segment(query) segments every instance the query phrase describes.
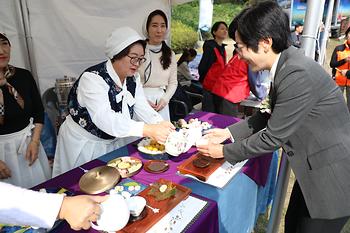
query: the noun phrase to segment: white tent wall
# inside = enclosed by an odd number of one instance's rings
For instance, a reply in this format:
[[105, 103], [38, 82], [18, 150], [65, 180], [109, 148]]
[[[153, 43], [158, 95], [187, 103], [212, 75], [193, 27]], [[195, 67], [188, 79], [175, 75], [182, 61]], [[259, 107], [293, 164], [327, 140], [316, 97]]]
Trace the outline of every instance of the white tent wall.
[[0, 32], [4, 32], [10, 40], [12, 46], [11, 51], [12, 49], [11, 58], [11, 63], [19, 67], [23, 68], [30, 69], [29, 61], [23, 24], [22, 18], [22, 14], [20, 6], [20, 2], [17, 0], [0, 0]]
[[106, 0], [102, 1], [94, 0], [53, 0], [49, 1], [45, 0], [27, 0], [27, 6], [29, 14], [29, 28], [33, 45], [34, 59], [41, 92], [54, 85], [55, 79], [61, 78], [65, 75], [78, 77], [84, 69], [90, 66], [106, 59], [104, 52], [104, 46], [107, 36], [116, 28], [122, 26], [130, 26], [142, 34], [142, 27], [144, 20], [151, 11], [155, 9], [163, 9], [168, 15], [170, 12], [170, 8], [168, 0], [132, 0], [126, 1]]
[[[22, 5], [24, 10], [23, 19], [26, 29], [31, 52], [30, 57], [32, 61], [31, 65], [36, 67], [31, 67], [33, 74], [38, 80], [41, 94], [49, 87], [53, 87], [56, 79], [62, 78], [66, 75], [70, 76], [77, 77], [81, 74], [83, 70], [92, 65], [107, 59], [104, 53], [104, 46], [107, 36], [116, 28], [122, 26], [129, 26], [135, 29], [142, 35], [142, 26], [148, 14], [155, 9], [163, 9], [170, 17], [171, 9], [171, 4], [175, 4], [182, 1], [156, 0], [77, 0], [22, 0]], [[24, 41], [19, 41], [18, 37], [24, 37], [23, 28], [20, 24], [22, 21], [21, 15], [13, 13], [20, 12], [20, 7], [19, 0], [0, 0], [0, 30], [4, 31], [8, 34], [12, 44], [12, 55], [11, 64], [30, 69], [28, 63], [28, 53]]]

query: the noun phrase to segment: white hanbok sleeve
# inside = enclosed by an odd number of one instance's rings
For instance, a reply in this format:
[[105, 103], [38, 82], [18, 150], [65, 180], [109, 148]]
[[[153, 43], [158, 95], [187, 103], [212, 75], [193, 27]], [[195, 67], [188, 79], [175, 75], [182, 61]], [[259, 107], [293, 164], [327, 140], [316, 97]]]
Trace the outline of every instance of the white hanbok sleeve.
[[0, 223], [8, 224], [21, 225], [26, 225], [45, 228], [51, 228], [56, 220], [63, 200], [64, 194], [55, 194], [43, 193], [30, 190], [22, 188], [9, 184], [0, 181]]
[[93, 122], [98, 128], [110, 135], [120, 138], [133, 136], [142, 137], [143, 133], [144, 122], [139, 122], [131, 119], [129, 113], [116, 112], [111, 108], [108, 93], [109, 87], [102, 77], [96, 74], [88, 72], [85, 72], [81, 77], [79, 83], [77, 92], [79, 104], [83, 107], [86, 107]]
[[148, 102], [145, 96], [142, 85], [141, 83], [139, 74], [136, 74], [135, 77], [136, 81], [135, 102], [134, 109], [135, 113], [139, 119], [148, 124], [154, 124], [163, 121], [163, 119], [160, 114], [153, 109]]

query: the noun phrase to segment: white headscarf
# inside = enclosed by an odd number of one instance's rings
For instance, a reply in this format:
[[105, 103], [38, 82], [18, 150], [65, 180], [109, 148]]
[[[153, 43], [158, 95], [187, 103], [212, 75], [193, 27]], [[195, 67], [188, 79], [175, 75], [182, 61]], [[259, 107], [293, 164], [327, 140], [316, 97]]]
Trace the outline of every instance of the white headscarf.
[[[147, 20], [149, 16], [150, 12], [147, 17], [146, 17], [142, 26], [142, 32], [144, 37], [148, 39], [149, 37], [149, 35], [147, 29]], [[168, 17], [166, 13], [162, 10], [165, 14], [167, 19], [167, 30], [164, 37], [164, 40], [167, 40], [169, 37], [170, 22]], [[153, 9], [152, 12], [154, 11]], [[160, 10], [159, 8], [158, 10]]]
[[118, 54], [124, 49], [133, 43], [139, 40], [143, 40], [143, 38], [133, 29], [129, 27], [122, 27], [114, 30], [107, 39], [106, 41], [105, 48], [105, 54], [111, 59], [116, 55]]

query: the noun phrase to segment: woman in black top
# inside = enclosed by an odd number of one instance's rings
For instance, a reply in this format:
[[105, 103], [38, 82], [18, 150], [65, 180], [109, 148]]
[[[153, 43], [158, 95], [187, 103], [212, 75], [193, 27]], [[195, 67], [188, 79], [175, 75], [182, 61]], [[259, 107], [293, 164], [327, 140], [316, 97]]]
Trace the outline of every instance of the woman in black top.
[[226, 54], [224, 41], [227, 37], [228, 33], [228, 28], [226, 22], [220, 21], [213, 24], [211, 31], [211, 33], [214, 39], [208, 40], [204, 42], [203, 47], [203, 54], [200, 62], [198, 68], [199, 76], [199, 80], [203, 85], [203, 91], [202, 110], [209, 112], [215, 112], [215, 106], [213, 101], [212, 88], [213, 87], [217, 77], [222, 73], [226, 64]]
[[40, 134], [43, 126], [44, 118], [44, 110], [36, 84], [30, 72], [26, 70], [9, 65], [11, 46], [10, 42], [4, 34], [0, 33], [0, 180], [6, 182], [28, 188], [47, 180], [51, 177], [48, 161], [46, 155], [40, 142]]

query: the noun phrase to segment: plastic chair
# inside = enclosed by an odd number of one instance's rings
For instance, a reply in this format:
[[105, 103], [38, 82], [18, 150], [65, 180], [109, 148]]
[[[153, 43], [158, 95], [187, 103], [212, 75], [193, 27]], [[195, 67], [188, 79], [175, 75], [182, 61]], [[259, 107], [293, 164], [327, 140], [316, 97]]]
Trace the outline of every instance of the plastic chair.
[[182, 118], [184, 118], [189, 114], [189, 110], [187, 104], [183, 101], [177, 100], [175, 99], [171, 99], [169, 103], [170, 116], [171, 120], [172, 121], [176, 121]]

